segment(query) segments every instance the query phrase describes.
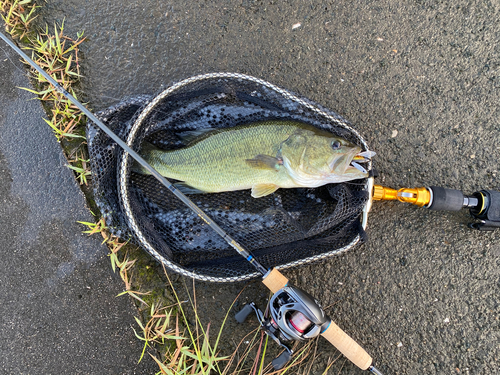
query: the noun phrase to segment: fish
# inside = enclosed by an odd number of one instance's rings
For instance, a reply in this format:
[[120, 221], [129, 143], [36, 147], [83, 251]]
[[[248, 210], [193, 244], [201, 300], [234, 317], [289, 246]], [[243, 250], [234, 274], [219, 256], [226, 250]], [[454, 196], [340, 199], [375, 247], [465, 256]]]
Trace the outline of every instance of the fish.
[[[144, 141], [139, 152], [144, 159], [164, 177], [181, 181], [174, 185], [186, 194], [211, 193], [251, 189], [251, 196], [257, 198], [266, 196], [281, 188], [312, 188], [331, 183], [339, 183], [368, 177], [368, 171], [360, 164], [368, 161], [376, 154], [372, 151], [364, 151], [359, 147], [331, 133], [299, 121], [275, 120], [251, 123], [222, 129], [205, 129], [184, 134], [185, 139], [192, 140], [186, 147], [174, 150], [164, 150]], [[136, 162], [132, 168], [133, 172], [145, 174], [150, 173]]]

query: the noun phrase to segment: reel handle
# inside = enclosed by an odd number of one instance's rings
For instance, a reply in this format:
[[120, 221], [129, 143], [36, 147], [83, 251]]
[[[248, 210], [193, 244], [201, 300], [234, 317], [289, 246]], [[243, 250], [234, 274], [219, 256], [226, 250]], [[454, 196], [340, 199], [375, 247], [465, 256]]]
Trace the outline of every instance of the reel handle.
[[[373, 361], [371, 356], [346, 333], [331, 320], [326, 330], [320, 334], [325, 338], [343, 354], [357, 366], [363, 370], [371, 370]], [[285, 287], [288, 283], [288, 279], [276, 269], [273, 269], [263, 276], [263, 283], [274, 293]]]

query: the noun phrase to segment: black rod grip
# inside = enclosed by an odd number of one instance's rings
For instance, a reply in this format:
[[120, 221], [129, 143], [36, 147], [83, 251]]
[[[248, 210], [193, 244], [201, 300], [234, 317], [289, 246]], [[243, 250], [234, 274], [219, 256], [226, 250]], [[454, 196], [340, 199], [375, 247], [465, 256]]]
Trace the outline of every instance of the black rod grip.
[[431, 186], [429, 189], [432, 190], [432, 203], [428, 208], [432, 210], [460, 211], [463, 207], [464, 201], [464, 196], [462, 192], [458, 190], [448, 189], [440, 187]]

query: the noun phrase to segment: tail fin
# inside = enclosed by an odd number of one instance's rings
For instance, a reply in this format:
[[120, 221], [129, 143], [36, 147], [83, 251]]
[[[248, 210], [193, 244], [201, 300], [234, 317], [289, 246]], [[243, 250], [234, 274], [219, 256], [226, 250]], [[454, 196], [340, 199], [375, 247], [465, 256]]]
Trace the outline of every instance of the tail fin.
[[[141, 145], [141, 148], [139, 153], [141, 157], [143, 157], [146, 161], [146, 162], [150, 163], [151, 158], [150, 156], [152, 151], [157, 151], [158, 149], [157, 147], [150, 143], [145, 141], [143, 141]], [[132, 165], [131, 167], [131, 171], [136, 173], [149, 175], [151, 173], [147, 170], [141, 165], [136, 161], [134, 160]]]

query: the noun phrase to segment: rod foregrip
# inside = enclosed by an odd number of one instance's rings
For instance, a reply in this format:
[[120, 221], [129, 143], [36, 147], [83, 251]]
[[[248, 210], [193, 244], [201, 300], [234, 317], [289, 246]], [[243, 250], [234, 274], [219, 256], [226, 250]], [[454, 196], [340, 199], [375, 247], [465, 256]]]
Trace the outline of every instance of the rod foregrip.
[[269, 288], [272, 293], [275, 293], [287, 285], [288, 281], [289, 280], [276, 269], [273, 269], [270, 271], [265, 275], [264, 276], [263, 281], [264, 285]]
[[346, 357], [362, 370], [367, 370], [372, 364], [373, 360], [371, 356], [355, 341], [346, 333], [332, 321], [328, 327], [321, 335], [326, 339], [342, 353]]

